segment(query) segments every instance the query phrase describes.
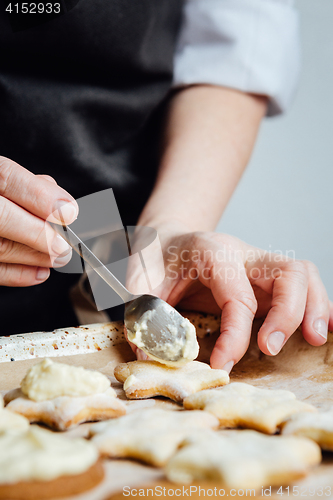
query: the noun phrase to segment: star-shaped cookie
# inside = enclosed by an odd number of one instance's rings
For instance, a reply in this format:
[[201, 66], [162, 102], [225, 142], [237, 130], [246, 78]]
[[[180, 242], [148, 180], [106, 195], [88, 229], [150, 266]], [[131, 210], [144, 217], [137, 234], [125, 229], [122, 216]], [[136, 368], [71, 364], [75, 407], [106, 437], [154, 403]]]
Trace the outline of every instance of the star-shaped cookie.
[[329, 451], [333, 451], [333, 408], [328, 411], [321, 413], [314, 414], [310, 413], [302, 413], [293, 415], [286, 423], [283, 427], [282, 433], [285, 435], [295, 435], [307, 437], [317, 442], [322, 449]]
[[233, 383], [225, 388], [199, 392], [186, 398], [183, 403], [186, 409], [203, 409], [212, 413], [218, 418], [222, 427], [231, 428], [240, 427], [253, 429], [270, 434], [275, 433], [280, 424], [294, 413], [301, 412], [313, 412], [317, 411], [313, 406], [297, 400], [295, 395], [291, 391], [262, 389], [243, 383]]
[[319, 463], [321, 459], [320, 449], [316, 443], [305, 438], [290, 436], [269, 436], [253, 431], [228, 431], [223, 433], [208, 431], [203, 431], [198, 435], [187, 439], [182, 445], [181, 449], [171, 458], [166, 467], [166, 474], [169, 480], [180, 483], [190, 483], [195, 480], [214, 479], [220, 481], [222, 487], [239, 489], [258, 488], [265, 486], [279, 486], [287, 484], [306, 475], [310, 467]]
[[226, 371], [222, 370], [212, 369], [208, 364], [196, 361], [190, 362], [179, 368], [170, 367], [154, 361], [134, 361], [126, 363], [122, 363], [115, 368], [114, 373], [116, 379], [124, 384], [124, 388], [127, 398], [132, 399], [139, 399], [157, 396], [165, 396], [177, 402], [180, 402], [189, 395], [205, 389], [222, 386], [229, 383], [229, 377]]
[[140, 411], [136, 411], [114, 420], [93, 424], [90, 428], [93, 443], [97, 446], [101, 454], [105, 456], [137, 459], [156, 466], [163, 466], [174, 453], [187, 436], [191, 433], [205, 429], [217, 429], [219, 424], [218, 419], [208, 412], [176, 410], [172, 411], [159, 409], [146, 409]]
[[116, 396], [115, 392], [111, 387], [104, 392], [81, 397], [65, 396], [60, 396], [55, 398], [37, 402], [30, 399], [22, 393], [21, 389], [16, 389], [7, 393], [4, 398], [7, 405], [8, 410], [23, 415], [31, 422], [39, 422], [58, 430], [65, 430], [84, 422], [107, 419], [126, 414], [126, 407]]

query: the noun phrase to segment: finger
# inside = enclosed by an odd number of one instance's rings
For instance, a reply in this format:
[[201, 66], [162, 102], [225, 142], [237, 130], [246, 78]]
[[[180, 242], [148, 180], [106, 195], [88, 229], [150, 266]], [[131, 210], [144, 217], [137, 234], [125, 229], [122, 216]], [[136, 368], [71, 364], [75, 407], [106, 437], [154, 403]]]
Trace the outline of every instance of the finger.
[[133, 352], [136, 356], [138, 360], [148, 360], [149, 358], [149, 357], [145, 352], [140, 349], [134, 344], [128, 340], [127, 330], [125, 326], [124, 327], [124, 334], [127, 341]]
[[69, 224], [74, 221], [78, 213], [78, 207], [76, 202], [66, 191], [42, 176], [36, 176], [18, 164], [4, 157], [0, 157], [0, 195], [19, 205], [33, 214], [45, 220], [53, 214], [52, 222], [62, 222], [59, 212], [59, 208], [61, 208], [61, 214], [65, 223]]
[[134, 295], [146, 294], [150, 294], [151, 290], [148, 285], [146, 274], [144, 271], [140, 257], [138, 253], [128, 256], [128, 263], [126, 279], [126, 286], [129, 291]]
[[52, 177], [46, 174], [38, 174], [36, 177], [42, 178], [48, 180], [48, 181], [54, 183], [52, 184], [57, 184], [56, 180]]
[[279, 275], [275, 276], [273, 283], [271, 308], [263, 324], [258, 333], [258, 344], [261, 351], [268, 355], [276, 355], [282, 348], [288, 339], [297, 329], [300, 325], [303, 319], [307, 300], [308, 280], [308, 272], [306, 266], [300, 261], [292, 261], [284, 264], [281, 268]]
[[46, 268], [40, 267], [33, 267], [16, 264], [10, 264], [0, 263], [0, 286], [15, 287], [24, 287], [36, 285], [46, 281], [50, 274], [50, 270]]
[[126, 326], [124, 326], [124, 335], [130, 347], [134, 353], [135, 355], [137, 350], [138, 349], [137, 346], [128, 340], [128, 336]]
[[37, 251], [25, 245], [4, 238], [0, 238], [0, 263], [20, 264], [39, 267], [51, 267], [58, 268], [64, 266], [71, 260], [72, 254], [71, 250], [63, 255], [56, 257], [50, 257], [50, 255]]
[[154, 294], [158, 293], [158, 289], [164, 281], [165, 275], [162, 247], [156, 231], [150, 228], [137, 226], [134, 235], [128, 234], [128, 240], [131, 254], [128, 260], [128, 264], [126, 280], [126, 286], [131, 293], [135, 295], [144, 294]]
[[271, 307], [271, 301], [272, 297], [271, 294], [266, 292], [259, 287], [252, 283], [252, 287], [258, 304], [258, 306], [256, 314], [256, 318], [262, 318], [266, 316]]
[[199, 288], [195, 282], [191, 290], [191, 286], [186, 294], [178, 304], [178, 306], [181, 310], [196, 311], [219, 315], [221, 314], [221, 309], [217, 304], [209, 288], [203, 288], [201, 283], [198, 283]]
[[328, 327], [330, 331], [333, 331], [333, 302], [331, 301], [329, 301], [330, 315], [329, 319], [329, 323]]
[[1, 237], [10, 240], [23, 244], [36, 250], [43, 253], [49, 254], [54, 257], [64, 254], [70, 253], [70, 246], [43, 220], [33, 215], [14, 203], [0, 196], [0, 233]]
[[326, 290], [319, 275], [319, 271], [313, 263], [309, 262], [304, 262], [308, 269], [309, 279], [309, 283], [307, 299], [304, 318], [302, 324], [302, 332], [305, 339], [308, 343], [314, 346], [323, 345], [327, 340], [328, 330], [328, 326], [330, 315], [329, 301]]
[[137, 360], [144, 361], [145, 361], [150, 359], [148, 355], [143, 351], [141, 349], [137, 348], [136, 353], [135, 353], [137, 357]]
[[229, 274], [232, 268], [237, 273], [230, 280], [220, 279], [213, 279], [211, 282], [211, 289], [217, 303], [222, 310], [221, 327], [221, 333], [215, 345], [211, 355], [210, 362], [212, 368], [222, 368], [230, 372], [234, 364], [238, 362], [245, 353], [248, 347], [250, 340], [253, 320], [256, 312], [257, 306], [256, 300], [251, 286], [246, 276], [244, 268], [233, 268], [229, 264], [227, 268]]

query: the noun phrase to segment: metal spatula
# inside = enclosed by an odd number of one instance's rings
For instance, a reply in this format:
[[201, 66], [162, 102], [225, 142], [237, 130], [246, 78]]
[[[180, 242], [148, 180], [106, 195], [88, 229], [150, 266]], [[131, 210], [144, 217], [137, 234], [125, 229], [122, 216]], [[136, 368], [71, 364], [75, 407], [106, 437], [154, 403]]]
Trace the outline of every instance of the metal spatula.
[[[125, 325], [128, 332], [134, 335], [136, 326], [142, 318], [145, 313], [147, 315], [145, 321], [147, 328], [142, 330], [141, 335], [142, 349], [149, 354], [159, 359], [167, 361], [176, 362], [183, 359], [183, 351], [182, 346], [185, 342], [187, 333], [186, 324], [182, 315], [175, 309], [167, 303], [158, 297], [146, 294], [141, 296], [136, 296], [129, 292], [125, 287], [93, 253], [68, 226], [48, 222], [52, 227], [79, 255], [121, 298], [126, 305], [125, 310]], [[167, 344], [171, 346], [167, 351], [163, 348]], [[152, 312], [147, 314], [147, 310]]]

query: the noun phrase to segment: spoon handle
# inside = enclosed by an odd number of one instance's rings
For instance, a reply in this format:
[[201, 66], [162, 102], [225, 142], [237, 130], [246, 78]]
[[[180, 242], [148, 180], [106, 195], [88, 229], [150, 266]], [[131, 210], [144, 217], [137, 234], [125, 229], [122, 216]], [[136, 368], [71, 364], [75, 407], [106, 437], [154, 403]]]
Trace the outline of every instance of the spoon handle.
[[136, 297], [127, 290], [123, 285], [109, 270], [70, 228], [64, 224], [60, 225], [49, 222], [52, 227], [73, 249], [99, 276], [120, 296], [125, 303], [132, 300]]

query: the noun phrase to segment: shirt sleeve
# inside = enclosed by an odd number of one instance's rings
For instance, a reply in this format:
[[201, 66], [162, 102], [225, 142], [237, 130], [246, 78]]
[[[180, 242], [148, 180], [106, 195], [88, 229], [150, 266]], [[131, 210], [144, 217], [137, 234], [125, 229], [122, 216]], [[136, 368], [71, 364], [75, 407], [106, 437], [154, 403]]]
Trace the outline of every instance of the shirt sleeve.
[[298, 14], [293, 5], [293, 0], [185, 0], [182, 25], [175, 54], [173, 87], [202, 83], [219, 85], [247, 92], [269, 96], [268, 115], [275, 115], [284, 112], [289, 106], [295, 94], [300, 67], [300, 51]]

